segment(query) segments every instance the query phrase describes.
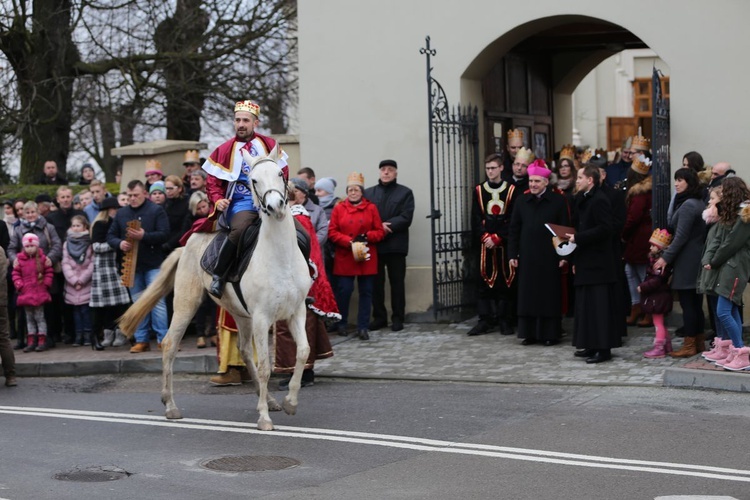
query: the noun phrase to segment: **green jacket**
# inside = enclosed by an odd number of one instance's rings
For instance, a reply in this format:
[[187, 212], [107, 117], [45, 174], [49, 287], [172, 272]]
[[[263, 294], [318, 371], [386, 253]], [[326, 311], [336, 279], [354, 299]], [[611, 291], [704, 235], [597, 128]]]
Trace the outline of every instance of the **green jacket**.
[[725, 226], [717, 222], [710, 226], [704, 246], [701, 262], [701, 267], [696, 286], [697, 292], [701, 294], [707, 294], [716, 295], [715, 289], [718, 284], [719, 278], [719, 269], [714, 268], [708, 269], [703, 267], [710, 264], [723, 239], [728, 233]]
[[744, 290], [750, 277], [750, 205], [741, 208], [740, 215], [732, 228], [725, 227], [717, 231], [718, 246], [710, 259], [709, 263], [713, 269], [718, 270], [718, 280], [713, 289], [716, 294], [730, 300], [741, 307]]

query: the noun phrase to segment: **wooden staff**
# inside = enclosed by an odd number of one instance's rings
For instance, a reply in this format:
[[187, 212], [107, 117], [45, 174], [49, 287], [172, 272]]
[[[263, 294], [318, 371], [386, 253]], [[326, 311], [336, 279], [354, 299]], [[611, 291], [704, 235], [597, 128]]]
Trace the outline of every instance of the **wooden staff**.
[[[121, 281], [122, 285], [129, 288], [133, 287], [134, 283], [139, 244], [139, 240], [131, 238], [127, 238], [126, 241], [131, 244], [131, 250], [124, 253], [121, 272]], [[127, 223], [127, 228], [137, 230], [141, 229], [141, 224], [140, 220], [132, 220]]]

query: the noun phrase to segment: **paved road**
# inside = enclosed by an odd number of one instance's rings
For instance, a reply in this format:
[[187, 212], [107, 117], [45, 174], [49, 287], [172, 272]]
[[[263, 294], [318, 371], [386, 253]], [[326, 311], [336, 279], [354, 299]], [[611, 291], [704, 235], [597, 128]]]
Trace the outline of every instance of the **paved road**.
[[[162, 418], [158, 377], [151, 375], [28, 379], [17, 389], [0, 388], [0, 424], [3, 431], [3, 452], [0, 456], [0, 497], [9, 499], [128, 498], [171, 499], [177, 498], [380, 499], [423, 498], [596, 499], [651, 499], [678, 495], [750, 499], [750, 460], [745, 439], [750, 422], [746, 394], [644, 387], [550, 386], [480, 383], [324, 379], [302, 391], [298, 415], [272, 414], [277, 430], [268, 434], [255, 431], [255, 400], [248, 387], [211, 388], [203, 376], [177, 375], [177, 404], [183, 409], [185, 420], [169, 423]], [[206, 461], [227, 456], [267, 456], [284, 456], [301, 462], [297, 467], [280, 471], [230, 473], [210, 471], [200, 465]], [[52, 479], [55, 474], [94, 467], [114, 468], [132, 475], [111, 482], [74, 482]]]

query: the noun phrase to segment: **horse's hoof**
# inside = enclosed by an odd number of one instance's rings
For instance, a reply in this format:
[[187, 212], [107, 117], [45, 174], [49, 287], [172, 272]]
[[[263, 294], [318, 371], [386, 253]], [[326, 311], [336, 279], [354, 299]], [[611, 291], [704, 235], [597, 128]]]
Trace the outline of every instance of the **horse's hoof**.
[[268, 409], [270, 411], [275, 411], [273, 412], [281, 411], [282, 409], [281, 405], [274, 399], [267, 401]]
[[169, 409], [171, 410], [166, 410], [165, 415], [167, 419], [182, 419], [181, 411], [178, 409]]
[[291, 415], [295, 415], [297, 410], [297, 405], [295, 404], [291, 404], [286, 397], [282, 406], [286, 414]]
[[259, 430], [264, 431], [272, 431], [274, 428], [272, 423], [270, 419], [265, 419], [261, 418], [258, 422], [257, 426]]

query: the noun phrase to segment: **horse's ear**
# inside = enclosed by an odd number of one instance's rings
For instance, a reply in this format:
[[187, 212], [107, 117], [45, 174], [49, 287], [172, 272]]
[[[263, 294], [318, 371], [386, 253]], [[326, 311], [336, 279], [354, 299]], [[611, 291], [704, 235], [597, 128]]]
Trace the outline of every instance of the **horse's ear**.
[[273, 149], [272, 149], [268, 155], [268, 157], [274, 161], [274, 162], [278, 162], [278, 161], [280, 157], [279, 150], [279, 146], [277, 142], [276, 144]]
[[246, 149], [242, 149], [240, 150], [243, 156], [244, 161], [248, 166], [252, 167], [255, 160], [249, 153]]

